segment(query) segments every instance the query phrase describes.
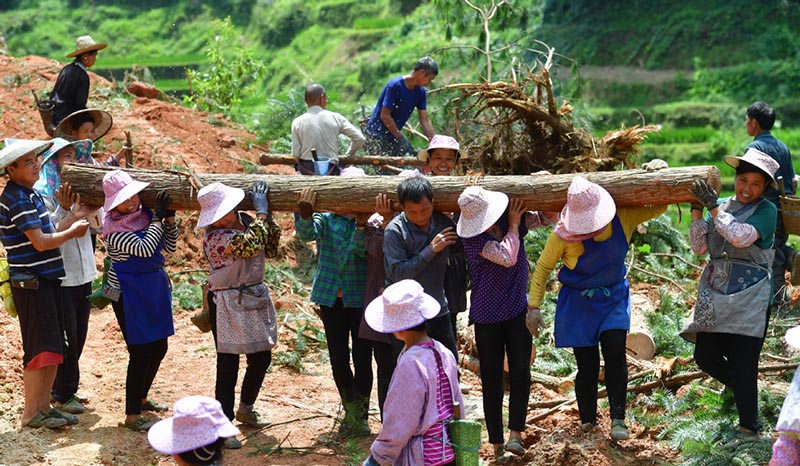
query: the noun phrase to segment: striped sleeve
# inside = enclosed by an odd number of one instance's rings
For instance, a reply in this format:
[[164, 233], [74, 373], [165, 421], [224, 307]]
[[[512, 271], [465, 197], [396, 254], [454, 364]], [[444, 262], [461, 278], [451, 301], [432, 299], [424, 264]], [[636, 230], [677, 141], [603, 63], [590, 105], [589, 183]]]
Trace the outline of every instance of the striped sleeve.
[[[150, 257], [154, 255], [164, 231], [159, 223], [153, 222], [145, 230], [145, 235], [141, 238], [134, 232], [120, 232], [112, 233], [106, 236], [106, 241], [109, 254], [114, 261], [125, 261], [129, 256], [146, 257]], [[174, 252], [177, 242], [177, 228], [175, 228], [172, 244], [172, 252]]]

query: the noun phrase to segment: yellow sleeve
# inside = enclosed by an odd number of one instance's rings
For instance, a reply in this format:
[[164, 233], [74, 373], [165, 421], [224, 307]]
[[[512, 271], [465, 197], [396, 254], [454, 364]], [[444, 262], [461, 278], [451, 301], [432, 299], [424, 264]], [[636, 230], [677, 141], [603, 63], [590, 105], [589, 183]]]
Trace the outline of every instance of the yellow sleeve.
[[564, 253], [566, 243], [554, 233], [551, 233], [539, 258], [535, 270], [531, 275], [529, 297], [528, 301], [529, 305], [536, 307], [540, 306], [542, 302], [548, 278], [558, 262], [562, 257]]
[[638, 225], [648, 220], [652, 219], [661, 215], [667, 211], [667, 205], [660, 205], [656, 206], [647, 206], [632, 208], [621, 208], [616, 211], [622, 225], [627, 240], [629, 243], [634, 230]]

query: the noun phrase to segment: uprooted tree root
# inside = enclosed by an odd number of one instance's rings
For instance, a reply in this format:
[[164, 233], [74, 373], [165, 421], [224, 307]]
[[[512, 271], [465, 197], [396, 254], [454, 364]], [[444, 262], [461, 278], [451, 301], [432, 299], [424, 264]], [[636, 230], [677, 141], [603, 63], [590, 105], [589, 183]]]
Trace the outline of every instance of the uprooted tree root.
[[583, 129], [573, 126], [571, 119], [572, 107], [566, 100], [557, 108], [547, 65], [535, 72], [530, 69], [523, 78], [512, 82], [468, 83], [447, 85], [444, 89], [461, 91], [461, 95], [453, 100], [457, 135], [463, 140], [462, 133], [470, 133], [473, 143], [464, 148], [483, 173], [495, 175], [526, 174], [546, 169], [552, 173], [565, 173], [603, 171], [634, 167], [637, 148], [647, 133], [657, 131], [657, 127], [652, 125], [631, 127], [609, 132], [598, 140]]

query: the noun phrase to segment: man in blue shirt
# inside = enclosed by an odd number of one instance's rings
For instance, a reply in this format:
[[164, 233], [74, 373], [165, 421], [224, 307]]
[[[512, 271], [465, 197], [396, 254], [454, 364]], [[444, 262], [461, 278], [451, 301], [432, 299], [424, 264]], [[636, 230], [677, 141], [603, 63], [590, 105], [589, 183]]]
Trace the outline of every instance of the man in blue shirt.
[[[786, 195], [791, 195], [795, 194], [794, 180], [795, 174], [789, 150], [785, 144], [773, 136], [770, 132], [775, 122], [776, 118], [773, 108], [764, 102], [756, 101], [747, 108], [746, 127], [749, 136], [754, 137], [753, 141], [748, 144], [747, 148], [754, 148], [769, 155], [779, 163], [779, 168], [776, 174], [776, 178], [781, 177]], [[781, 215], [778, 215], [774, 242], [775, 256], [773, 267], [773, 281], [775, 293], [775, 304], [779, 306], [790, 303], [785, 288], [785, 271], [791, 271], [790, 281], [792, 285], [800, 285], [800, 257], [796, 250], [787, 245], [788, 234], [785, 230]], [[765, 191], [764, 196], [775, 204], [780, 209], [779, 198], [780, 191], [769, 185]]]
[[380, 96], [366, 127], [366, 147], [369, 153], [373, 155], [385, 154], [392, 156], [416, 156], [416, 152], [401, 131], [416, 107], [418, 111], [418, 116], [423, 132], [429, 139], [433, 137], [435, 133], [427, 113], [426, 87], [438, 74], [438, 66], [433, 58], [427, 56], [420, 59], [416, 64], [411, 74], [394, 78], [389, 81], [381, 92]]
[[64, 329], [62, 325], [60, 279], [65, 274], [59, 246], [67, 241], [85, 235], [89, 225], [85, 218], [90, 210], [79, 206], [56, 224], [52, 222], [43, 200], [32, 188], [39, 177], [40, 166], [38, 156], [52, 145], [51, 141], [17, 140], [0, 150], [0, 169], [5, 169], [9, 179], [0, 197], [0, 239], [7, 253], [13, 298], [17, 309], [23, 345], [23, 379], [25, 402], [21, 420], [22, 426], [56, 428], [79, 422], [77, 417], [50, 407], [49, 398], [59, 365], [63, 362]]

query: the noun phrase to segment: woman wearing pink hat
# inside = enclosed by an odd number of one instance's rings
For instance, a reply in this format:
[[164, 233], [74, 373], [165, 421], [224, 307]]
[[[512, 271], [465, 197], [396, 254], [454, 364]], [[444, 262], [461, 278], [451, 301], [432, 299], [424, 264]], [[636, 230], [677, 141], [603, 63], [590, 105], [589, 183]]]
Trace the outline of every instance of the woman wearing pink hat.
[[[725, 162], [736, 169], [734, 196], [720, 203], [717, 192], [703, 180], [697, 180], [691, 190], [699, 202], [691, 205], [690, 237], [692, 250], [697, 254], [709, 253], [710, 258], [698, 283], [698, 295], [692, 316], [680, 335], [695, 344], [694, 358], [700, 368], [732, 390], [739, 416], [739, 422], [736, 433], [738, 437], [757, 437], [760, 426], [758, 419], [758, 362], [765, 336], [772, 297], [771, 272], [775, 252], [773, 244], [777, 218], [777, 206], [762, 196], [767, 187], [775, 184], [774, 174], [780, 166], [772, 157], [750, 147], [742, 157], [726, 156]], [[708, 210], [709, 216], [703, 217], [703, 208]]]
[[[201, 207], [197, 227], [207, 227], [203, 240], [203, 247], [211, 268], [208, 278], [208, 300], [211, 325], [217, 350], [217, 362], [215, 395], [227, 417], [257, 428], [269, 425], [253, 408], [271, 360], [271, 350], [277, 342], [277, 321], [268, 286], [264, 282], [265, 258], [277, 256], [280, 228], [271, 219], [267, 199], [268, 186], [266, 182], [255, 182], [250, 194], [256, 213], [255, 219], [239, 211], [237, 207], [245, 197], [244, 190], [216, 183], [203, 187], [197, 197]], [[247, 366], [242, 385], [239, 407], [234, 416], [234, 403], [240, 355], [246, 354]], [[225, 448], [239, 448], [243, 445], [234, 437], [225, 440]]]
[[165, 411], [168, 406], [147, 399], [147, 395], [168, 347], [167, 338], [174, 334], [171, 288], [164, 266], [165, 260], [161, 251], [176, 252], [178, 230], [175, 220], [175, 211], [169, 209], [171, 198], [167, 191], [157, 193], [155, 212], [142, 206], [138, 194], [150, 184], [134, 180], [123, 170], [113, 170], [103, 177], [103, 187], [105, 195], [103, 233], [111, 263], [105, 295], [110, 299], [129, 353], [126, 383], [126, 420], [119, 425], [138, 431], [146, 430], [153, 424], [141, 417], [142, 411]]
[[[626, 278], [625, 260], [634, 228], [639, 224], [660, 215], [666, 211], [666, 206], [651, 206], [617, 209], [612, 197], [604, 188], [580, 176], [575, 176], [568, 190], [567, 203], [543, 250], [531, 279], [528, 308], [527, 324], [533, 334], [542, 321], [539, 307], [543, 300], [547, 279], [559, 260], [564, 263], [557, 276], [561, 284], [556, 309], [554, 333], [556, 347], [572, 347], [578, 367], [575, 383], [575, 390], [582, 427], [588, 430], [597, 424], [597, 388], [600, 365], [600, 346], [605, 360], [605, 380], [608, 393], [611, 421], [611, 439], [626, 440], [629, 434], [625, 421], [627, 383], [627, 372], [625, 343], [630, 324], [629, 284]], [[656, 159], [642, 167], [651, 170], [666, 168], [666, 162]]]
[[[489, 440], [494, 446], [496, 458], [502, 457], [505, 450], [521, 457], [525, 452], [521, 437], [525, 427], [530, 385], [530, 370], [532, 346], [532, 335], [525, 327], [529, 268], [524, 247], [520, 245], [529, 229], [551, 224], [540, 212], [527, 214], [524, 204], [518, 199], [509, 200], [507, 194], [485, 190], [478, 186], [470, 186], [463, 191], [457, 200], [461, 209], [456, 231], [462, 239], [472, 281], [469, 316], [475, 327], [475, 340], [480, 357], [483, 404]], [[509, 441], [504, 445], [503, 423], [504, 371], [504, 358], [507, 354], [508, 359], [509, 385]]]
[[448, 439], [447, 423], [455, 417], [464, 415], [455, 411], [454, 403], [464, 407], [463, 398], [459, 387], [456, 362], [452, 352], [440, 343], [427, 335], [425, 321], [438, 316], [441, 306], [435, 298], [425, 293], [422, 286], [414, 280], [405, 279], [388, 286], [381, 295], [368, 304], [364, 314], [367, 324], [377, 332], [390, 333], [406, 344], [398, 359], [384, 406], [383, 426], [370, 449], [371, 454], [363, 466], [455, 466], [455, 453]]

